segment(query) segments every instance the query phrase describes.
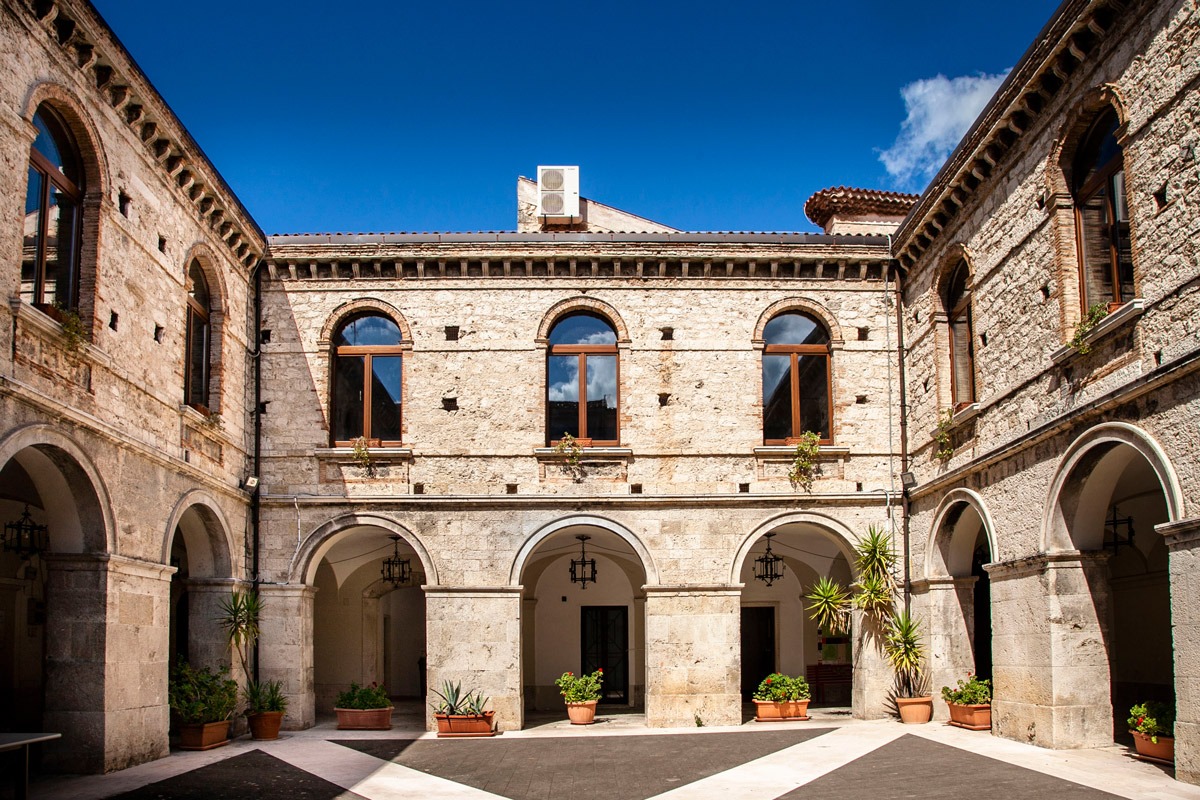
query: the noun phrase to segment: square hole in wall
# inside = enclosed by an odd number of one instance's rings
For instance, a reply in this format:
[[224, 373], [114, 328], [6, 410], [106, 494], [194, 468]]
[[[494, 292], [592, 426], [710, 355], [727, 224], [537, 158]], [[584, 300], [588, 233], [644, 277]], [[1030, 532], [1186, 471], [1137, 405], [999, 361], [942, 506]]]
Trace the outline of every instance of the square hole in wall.
[[738, 489], [739, 493], [749, 493], [750, 489], [750, 483], [738, 483]]
[[506, 486], [506, 493], [510, 495], [514, 495], [518, 493], [518, 484], [514, 483], [507, 483]]
[[446, 397], [442, 399], [442, 406], [445, 411], [458, 411], [458, 403], [456, 397]]
[[423, 495], [425, 491], [425, 487], [423, 483], [412, 483], [412, 491], [414, 495]]
[[265, 344], [271, 342], [271, 337], [272, 333], [271, 329], [262, 329], [260, 331], [259, 338], [260, 344]]
[[988, 336], [986, 332], [980, 333], [980, 342], [981, 348], [986, 347], [988, 343]]
[[1050, 288], [1048, 284], [1043, 284], [1040, 288], [1043, 300], [1049, 300], [1051, 292]]
[[444, 331], [446, 341], [458, 341], [460, 334], [460, 326], [451, 325], [449, 326], [445, 326]]
[[669, 402], [671, 397], [671, 393], [659, 393], [658, 398], [659, 406], [663, 407], [667, 406]]
[[857, 337], [859, 341], [865, 341], [869, 340], [869, 327], [857, 327]]
[[630, 484], [630, 494], [642, 494], [643, 488], [642, 484], [638, 483]]
[[165, 253], [167, 245], [167, 239], [160, 235], [158, 238], [158, 244], [157, 244], [159, 252]]
[[856, 404], [866, 404], [868, 401], [867, 395], [857, 395], [855, 400]]
[[110, 311], [110, 317], [109, 321], [108, 326], [111, 330], [116, 331], [118, 330], [119, 316], [118, 312], [114, 311]]
[[1152, 194], [1156, 204], [1156, 210], [1160, 211], [1164, 209], [1168, 203], [1167, 184], [1165, 183], [1156, 191]]
[[164, 327], [156, 324], [154, 328], [154, 334], [153, 332], [154, 340], [158, 343], [162, 343], [164, 334]]
[[673, 340], [673, 334], [674, 332], [673, 327], [664, 327], [660, 329], [661, 335], [661, 339], [664, 341], [668, 341]]

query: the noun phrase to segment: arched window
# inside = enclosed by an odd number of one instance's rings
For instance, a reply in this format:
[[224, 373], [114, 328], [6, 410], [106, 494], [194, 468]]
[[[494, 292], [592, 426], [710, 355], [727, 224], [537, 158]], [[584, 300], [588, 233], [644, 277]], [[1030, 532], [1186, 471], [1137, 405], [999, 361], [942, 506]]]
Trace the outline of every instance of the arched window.
[[1134, 297], [1133, 268], [1129, 235], [1129, 219], [1125, 192], [1122, 150], [1116, 139], [1118, 118], [1114, 110], [1110, 108], [1100, 114], [1083, 137], [1073, 160], [1072, 186], [1075, 209], [1083, 311], [1096, 304], [1123, 303]]
[[773, 317], [764, 328], [765, 347], [762, 366], [763, 400], [763, 431], [765, 444], [792, 444], [806, 431], [818, 433], [823, 443], [831, 443], [831, 390], [830, 337], [825, 327], [811, 316], [798, 312], [786, 312]]
[[84, 190], [82, 164], [78, 149], [68, 127], [57, 113], [47, 105], [41, 105], [32, 119], [38, 134], [31, 148], [29, 158], [21, 275], [21, 298], [40, 308], [76, 309], [78, 305], [78, 278], [80, 250], [81, 210]]
[[208, 412], [211, 354], [211, 300], [208, 285], [199, 261], [194, 259], [189, 266], [187, 284], [186, 354], [184, 384], [185, 403]]
[[952, 405], [958, 408], [975, 402], [973, 343], [973, 333], [968, 285], [970, 274], [966, 260], [960, 260], [946, 281], [942, 299], [948, 323]]
[[550, 331], [547, 370], [547, 441], [553, 445], [566, 433], [577, 439], [590, 439], [593, 444], [615, 445], [619, 443], [618, 420], [618, 359], [616, 330], [606, 319], [590, 313], [573, 313], [558, 320]]
[[333, 444], [340, 446], [350, 446], [361, 437], [372, 445], [399, 445], [401, 438], [402, 369], [402, 333], [394, 320], [378, 314], [369, 313], [352, 317], [338, 328], [333, 338], [333, 366], [331, 422]]

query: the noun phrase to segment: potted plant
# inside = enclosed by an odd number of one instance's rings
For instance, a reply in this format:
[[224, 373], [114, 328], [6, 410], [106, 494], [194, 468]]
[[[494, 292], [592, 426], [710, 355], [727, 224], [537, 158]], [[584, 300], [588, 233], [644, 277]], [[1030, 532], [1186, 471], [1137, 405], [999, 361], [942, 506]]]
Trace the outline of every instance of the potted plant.
[[921, 679], [923, 671], [924, 649], [920, 639], [919, 622], [906, 611], [895, 614], [886, 626], [883, 647], [884, 655], [896, 676], [895, 700], [902, 722], [910, 724], [929, 722], [932, 716], [932, 697], [921, 692]]
[[791, 677], [777, 672], [769, 675], [761, 682], [753, 695], [756, 711], [755, 721], [808, 720], [807, 710], [810, 699], [810, 690], [806, 679], [801, 676]]
[[434, 693], [441, 698], [441, 702], [433, 706], [435, 718], [438, 724], [438, 738], [463, 737], [486, 737], [495, 735], [494, 722], [494, 710], [484, 710], [489, 698], [483, 696], [481, 690], [462, 692], [461, 683], [444, 680], [441, 692], [435, 689]]
[[603, 669], [599, 668], [588, 675], [575, 676], [572, 672], [567, 672], [554, 681], [564, 698], [571, 724], [590, 724], [594, 722], [596, 706], [601, 695], [601, 687], [603, 680]]
[[228, 677], [227, 667], [215, 672], [206, 667], [198, 669], [182, 662], [172, 669], [168, 687], [169, 705], [178, 722], [181, 750], [208, 750], [228, 743], [229, 723], [238, 707], [238, 687], [236, 681]]
[[370, 686], [360, 686], [353, 682], [348, 689], [337, 696], [335, 706], [339, 730], [389, 730], [392, 726], [391, 719], [394, 708], [385, 689], [373, 682]]
[[1140, 757], [1174, 763], [1174, 739], [1175, 711], [1173, 706], [1160, 702], [1150, 701], [1132, 706], [1127, 722], [1135, 742], [1135, 749]]
[[970, 730], [989, 730], [991, 726], [991, 686], [989, 680], [980, 678], [970, 673], [967, 680], [959, 679], [956, 688], [952, 689], [947, 686], [942, 687], [942, 696], [948, 705], [951, 719], [950, 724]]
[[256, 740], [277, 740], [289, 699], [283, 694], [281, 681], [256, 682], [252, 681], [247, 684], [244, 694], [247, 705], [246, 714], [252, 738]]

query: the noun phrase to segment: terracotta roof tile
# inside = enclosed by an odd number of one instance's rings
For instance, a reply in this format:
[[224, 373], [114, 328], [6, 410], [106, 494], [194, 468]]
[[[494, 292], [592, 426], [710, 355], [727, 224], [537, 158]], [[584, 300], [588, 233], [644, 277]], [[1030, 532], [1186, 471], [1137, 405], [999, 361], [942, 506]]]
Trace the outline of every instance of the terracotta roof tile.
[[836, 213], [863, 214], [876, 213], [896, 217], [904, 217], [919, 199], [921, 195], [839, 186], [820, 190], [812, 195], [805, 203], [805, 213], [812, 222], [824, 228], [831, 217]]

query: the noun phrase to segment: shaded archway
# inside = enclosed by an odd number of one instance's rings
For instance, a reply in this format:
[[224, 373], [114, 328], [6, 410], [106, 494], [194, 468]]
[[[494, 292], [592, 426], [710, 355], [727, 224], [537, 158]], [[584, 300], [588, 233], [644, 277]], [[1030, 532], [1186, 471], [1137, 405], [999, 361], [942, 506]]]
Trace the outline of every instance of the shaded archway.
[[1181, 501], [1173, 468], [1155, 441], [1134, 426], [1110, 422], [1087, 431], [1067, 450], [1055, 479], [1043, 529], [1048, 551], [1061, 570], [1079, 574], [1069, 585], [1077, 586], [1078, 599], [1069, 603], [1059, 600], [1062, 631], [1051, 630], [1055, 701], [1087, 706], [1084, 735], [1090, 742], [1127, 738], [1125, 720], [1132, 704], [1152, 700], [1174, 704], [1175, 690], [1167, 548], [1154, 527], [1177, 519]]
[[[848, 706], [852, 705], [855, 645], [850, 631], [823, 630], [809, 617], [804, 597], [822, 577], [828, 577], [847, 587], [853, 580], [851, 533], [834, 520], [814, 513], [785, 515], [759, 527], [742, 545], [735, 560], [734, 583], [741, 583], [741, 692], [743, 702], [748, 702], [759, 681], [772, 672], [806, 676], [811, 685], [813, 706]], [[769, 582], [758, 576], [769, 546], [772, 557], [781, 558], [781, 576]]]
[[[643, 559], [644, 547], [626, 528], [606, 519], [582, 515], [553, 522], [535, 533], [520, 550], [513, 566], [513, 576], [523, 588], [521, 642], [524, 706], [527, 711], [550, 711], [561, 713], [562, 699], [553, 680], [568, 670], [581, 675], [603, 667], [605, 678], [601, 703], [612, 708], [642, 707], [645, 699], [645, 585], [652, 570]], [[572, 582], [571, 561], [595, 561], [595, 581]], [[591, 576], [590, 569], [577, 568], [576, 577]]]

